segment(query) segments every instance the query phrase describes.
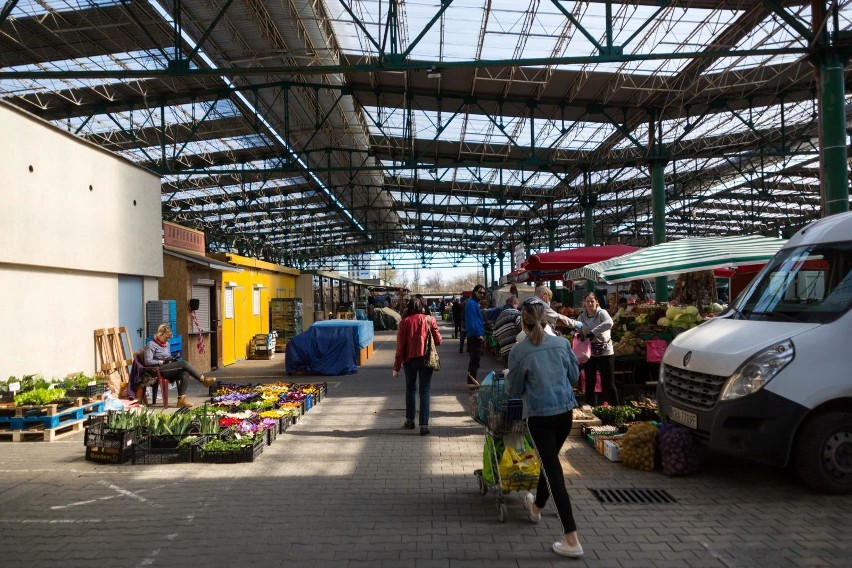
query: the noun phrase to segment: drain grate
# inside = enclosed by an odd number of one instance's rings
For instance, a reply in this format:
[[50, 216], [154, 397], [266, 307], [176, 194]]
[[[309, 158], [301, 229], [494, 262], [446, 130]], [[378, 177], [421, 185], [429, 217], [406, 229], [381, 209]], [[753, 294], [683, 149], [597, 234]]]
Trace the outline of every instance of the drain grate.
[[670, 495], [667, 491], [658, 489], [639, 489], [635, 488], [623, 489], [595, 489], [589, 488], [591, 492], [599, 502], [606, 504], [664, 504], [677, 503], [677, 500]]

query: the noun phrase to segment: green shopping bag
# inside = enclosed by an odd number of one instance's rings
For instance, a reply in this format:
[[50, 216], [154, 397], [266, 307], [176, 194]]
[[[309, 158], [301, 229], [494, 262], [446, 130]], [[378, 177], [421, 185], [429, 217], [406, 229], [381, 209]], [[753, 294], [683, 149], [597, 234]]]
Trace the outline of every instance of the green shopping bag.
[[494, 485], [497, 481], [493, 469], [499, 459], [498, 456], [502, 456], [504, 451], [504, 445], [502, 439], [495, 439], [490, 436], [486, 436], [483, 452], [483, 461], [482, 478], [487, 484]]

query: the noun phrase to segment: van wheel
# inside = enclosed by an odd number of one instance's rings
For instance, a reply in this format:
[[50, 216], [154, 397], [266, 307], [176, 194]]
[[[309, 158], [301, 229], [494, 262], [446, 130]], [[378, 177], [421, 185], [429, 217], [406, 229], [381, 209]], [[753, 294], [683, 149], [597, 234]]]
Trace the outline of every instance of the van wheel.
[[814, 417], [804, 425], [799, 435], [794, 452], [794, 462], [797, 473], [806, 484], [818, 491], [830, 494], [842, 494], [852, 492], [852, 414], [841, 412], [828, 412]]

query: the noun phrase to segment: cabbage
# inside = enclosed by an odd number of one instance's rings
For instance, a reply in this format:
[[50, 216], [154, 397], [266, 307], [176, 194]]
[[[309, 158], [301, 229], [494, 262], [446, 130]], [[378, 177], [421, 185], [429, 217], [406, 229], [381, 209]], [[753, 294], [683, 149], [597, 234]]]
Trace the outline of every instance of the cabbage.
[[671, 306], [666, 311], [666, 317], [671, 320], [673, 320], [679, 315], [684, 312], [682, 308], [675, 306]]
[[698, 315], [699, 311], [697, 307], [693, 305], [690, 305], [685, 308], [685, 313], [695, 316], [696, 315]]
[[657, 325], [663, 327], [667, 327], [671, 325], [671, 320], [666, 317], [662, 317], [657, 320]]

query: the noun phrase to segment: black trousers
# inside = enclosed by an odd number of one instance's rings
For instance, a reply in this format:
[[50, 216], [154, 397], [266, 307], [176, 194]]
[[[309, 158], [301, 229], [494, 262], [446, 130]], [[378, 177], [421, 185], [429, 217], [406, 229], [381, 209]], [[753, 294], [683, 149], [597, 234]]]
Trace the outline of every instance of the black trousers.
[[190, 378], [200, 381], [201, 375], [188, 363], [184, 361], [178, 361], [165, 364], [159, 367], [160, 374], [170, 382], [176, 382], [179, 396], [185, 395], [187, 386], [186, 381]]
[[467, 337], [468, 346], [469, 360], [468, 371], [468, 375], [476, 380], [478, 371], [480, 364], [483, 348], [484, 338], [474, 337]]
[[544, 417], [528, 417], [527, 424], [538, 453], [541, 469], [535, 499], [535, 507], [544, 508], [551, 494], [565, 534], [576, 530], [576, 525], [569, 496], [565, 484], [564, 475], [559, 457], [559, 453], [572, 428], [572, 411], [557, 415]]
[[[598, 406], [605, 402], [611, 405], [618, 405], [618, 395], [614, 378], [614, 355], [592, 356], [582, 367], [584, 371], [585, 379], [585, 403], [594, 406]], [[600, 371], [602, 388], [600, 400], [596, 400], [595, 386], [596, 382], [596, 373]]]

